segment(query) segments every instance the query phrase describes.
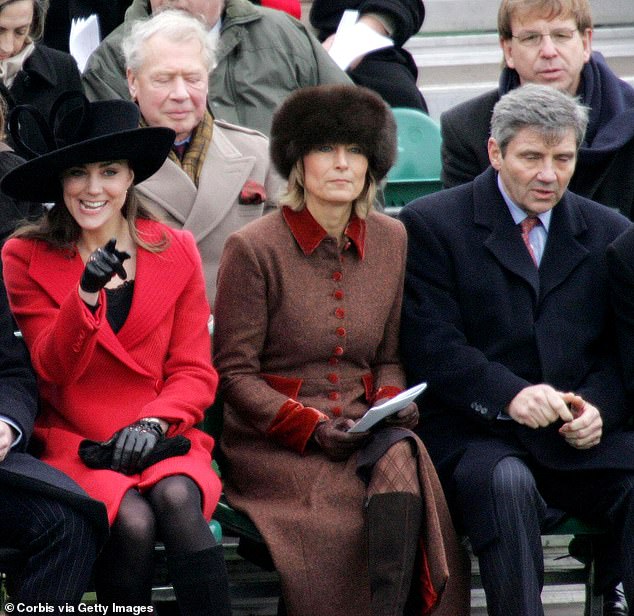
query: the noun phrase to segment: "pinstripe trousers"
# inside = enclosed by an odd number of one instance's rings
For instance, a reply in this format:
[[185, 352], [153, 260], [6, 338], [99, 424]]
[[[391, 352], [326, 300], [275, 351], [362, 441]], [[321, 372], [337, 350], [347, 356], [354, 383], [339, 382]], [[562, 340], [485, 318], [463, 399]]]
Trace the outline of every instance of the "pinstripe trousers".
[[12, 600], [30, 605], [41, 603], [60, 605], [67, 603], [77, 605], [88, 585], [96, 555], [96, 540], [92, 525], [79, 512], [56, 500], [23, 490], [0, 486], [0, 541], [4, 547], [18, 548], [26, 554], [26, 563], [23, 569], [9, 578], [8, 585]]
[[495, 504], [498, 538], [477, 553], [489, 616], [544, 616], [541, 598], [544, 574], [541, 533], [545, 528], [548, 507], [554, 507], [591, 521], [606, 525], [612, 532], [609, 539], [614, 560], [615, 579], [605, 581], [612, 584], [622, 578], [627, 601], [634, 606], [634, 473], [614, 470], [565, 472], [539, 469], [530, 469], [523, 460], [513, 457], [506, 457], [494, 468], [492, 486]]

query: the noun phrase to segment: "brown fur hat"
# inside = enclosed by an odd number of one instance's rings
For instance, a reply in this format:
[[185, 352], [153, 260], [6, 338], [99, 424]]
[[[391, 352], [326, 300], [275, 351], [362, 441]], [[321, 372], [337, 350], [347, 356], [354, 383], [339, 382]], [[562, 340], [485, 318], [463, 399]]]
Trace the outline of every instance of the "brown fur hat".
[[272, 123], [270, 142], [270, 154], [275, 167], [287, 179], [294, 164], [313, 148], [328, 144], [357, 144], [369, 160], [369, 170], [377, 183], [385, 176], [395, 161], [396, 153], [396, 125], [391, 110], [379, 95], [362, 86], [337, 84], [301, 88], [292, 93], [275, 112]]

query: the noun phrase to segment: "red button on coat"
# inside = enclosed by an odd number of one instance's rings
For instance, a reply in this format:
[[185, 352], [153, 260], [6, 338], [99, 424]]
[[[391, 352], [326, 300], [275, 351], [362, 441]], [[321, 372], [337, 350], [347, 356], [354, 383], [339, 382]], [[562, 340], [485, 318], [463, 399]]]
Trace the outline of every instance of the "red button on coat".
[[343, 276], [342, 272], [338, 271], [335, 271], [332, 275], [332, 279], [337, 282], [342, 280]]
[[333, 350], [333, 355], [336, 356], [340, 356], [344, 354], [344, 348], [340, 346], [336, 346]]
[[328, 361], [329, 365], [338, 365], [340, 362], [340, 360], [336, 357], [330, 357]]
[[340, 396], [339, 392], [334, 391], [330, 391], [328, 395], [328, 398], [331, 400], [338, 400]]
[[342, 412], [342, 408], [337, 406], [338, 407], [333, 407], [331, 410], [334, 416], [340, 416]]
[[346, 329], [342, 327], [340, 327], [336, 329], [336, 335], [340, 337], [344, 337], [346, 334]]
[[329, 373], [327, 376], [328, 381], [334, 384], [339, 382], [339, 378], [337, 374], [333, 373]]
[[343, 319], [345, 316], [345, 310], [342, 308], [338, 308], [335, 310], [335, 314], [336, 318], [341, 319]]
[[339, 300], [343, 299], [344, 295], [344, 291], [340, 289], [338, 289], [334, 291], [333, 295], [335, 299]]

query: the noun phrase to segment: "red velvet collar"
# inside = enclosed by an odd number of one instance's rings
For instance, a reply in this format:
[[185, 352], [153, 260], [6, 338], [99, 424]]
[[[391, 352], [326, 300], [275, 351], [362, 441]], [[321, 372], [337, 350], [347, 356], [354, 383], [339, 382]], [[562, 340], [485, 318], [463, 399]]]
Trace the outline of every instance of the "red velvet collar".
[[[313, 217], [306, 207], [299, 211], [294, 211], [287, 207], [282, 207], [282, 214], [292, 233], [305, 255], [310, 255], [319, 245], [328, 234]], [[353, 212], [347, 225], [344, 234], [355, 247], [360, 258], [364, 259], [364, 251], [366, 232], [366, 225], [365, 220], [361, 219]]]

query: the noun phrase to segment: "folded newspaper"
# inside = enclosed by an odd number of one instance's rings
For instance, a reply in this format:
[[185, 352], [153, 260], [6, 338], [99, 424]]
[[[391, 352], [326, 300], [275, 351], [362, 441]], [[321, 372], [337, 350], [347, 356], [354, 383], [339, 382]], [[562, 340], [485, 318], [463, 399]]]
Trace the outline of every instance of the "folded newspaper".
[[379, 405], [371, 407], [349, 430], [349, 432], [360, 432], [367, 431], [380, 421], [389, 416], [405, 408], [421, 394], [427, 388], [427, 383], [423, 382], [404, 391], [394, 397]]

